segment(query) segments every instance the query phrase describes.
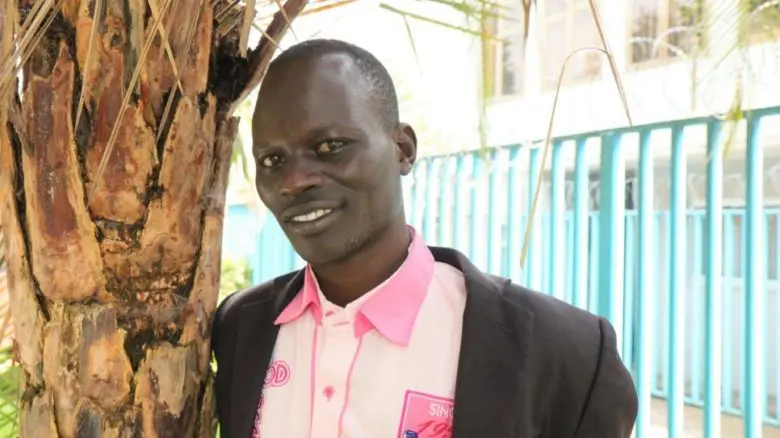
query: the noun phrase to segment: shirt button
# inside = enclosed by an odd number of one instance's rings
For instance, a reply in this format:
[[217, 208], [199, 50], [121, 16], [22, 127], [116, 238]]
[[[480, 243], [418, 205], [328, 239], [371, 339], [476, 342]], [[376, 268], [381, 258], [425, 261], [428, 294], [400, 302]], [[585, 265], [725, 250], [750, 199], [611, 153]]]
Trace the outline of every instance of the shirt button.
[[323, 391], [323, 395], [330, 401], [335, 392], [335, 389], [332, 387], [334, 386], [326, 386]]

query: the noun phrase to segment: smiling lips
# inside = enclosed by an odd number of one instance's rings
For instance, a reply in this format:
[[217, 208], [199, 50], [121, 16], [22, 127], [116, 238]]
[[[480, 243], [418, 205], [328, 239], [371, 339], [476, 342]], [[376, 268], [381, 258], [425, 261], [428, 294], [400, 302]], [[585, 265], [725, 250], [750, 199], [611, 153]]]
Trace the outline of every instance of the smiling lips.
[[331, 209], [317, 209], [306, 214], [295, 216], [290, 219], [292, 222], [299, 223], [307, 223], [315, 221], [329, 214], [334, 210]]

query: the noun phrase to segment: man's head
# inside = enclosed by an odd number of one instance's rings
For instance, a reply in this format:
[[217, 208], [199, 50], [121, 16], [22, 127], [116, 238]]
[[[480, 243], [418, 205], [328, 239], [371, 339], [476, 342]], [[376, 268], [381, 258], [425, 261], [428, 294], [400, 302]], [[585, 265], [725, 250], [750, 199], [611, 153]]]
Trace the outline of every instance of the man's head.
[[416, 137], [410, 126], [399, 123], [397, 98], [390, 75], [375, 57], [361, 48], [337, 40], [310, 40], [287, 49], [272, 62], [261, 86], [253, 119], [253, 150], [257, 166], [256, 186], [261, 199], [276, 217], [298, 253], [312, 265], [332, 263], [348, 259], [395, 227], [405, 226], [400, 177], [409, 173], [416, 156]]

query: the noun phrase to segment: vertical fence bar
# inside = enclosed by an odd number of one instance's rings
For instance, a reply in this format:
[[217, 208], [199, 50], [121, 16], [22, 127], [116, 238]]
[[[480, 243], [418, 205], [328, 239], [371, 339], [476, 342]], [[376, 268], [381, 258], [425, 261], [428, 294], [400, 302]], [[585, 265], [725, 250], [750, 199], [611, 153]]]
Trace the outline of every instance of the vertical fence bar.
[[622, 316], [623, 302], [623, 263], [625, 200], [625, 165], [622, 152], [622, 136], [618, 134], [607, 134], [602, 137], [601, 161], [600, 202], [600, 225], [602, 229], [601, 235], [599, 265], [600, 269], [599, 276], [599, 314], [610, 320], [617, 332], [617, 343], [618, 349], [622, 354], [623, 320]]
[[566, 261], [565, 250], [565, 230], [564, 223], [566, 215], [564, 193], [565, 182], [562, 158], [562, 145], [560, 141], [553, 142], [552, 159], [551, 194], [551, 235], [549, 264], [550, 272], [550, 293], [557, 298], [563, 300], [565, 295], [564, 286]]
[[479, 205], [479, 197], [482, 180], [482, 172], [484, 168], [482, 157], [472, 153], [470, 156], [471, 160], [471, 178], [469, 182], [469, 205], [470, 211], [469, 218], [469, 233], [468, 235], [469, 247], [468, 251], [469, 259], [482, 269], [486, 269], [482, 261], [477, 258], [481, 256], [479, 245], [483, 239], [476, 238], [485, 227], [483, 222]]
[[720, 135], [721, 127], [719, 121], [708, 121], [707, 132], [707, 179], [706, 234], [708, 249], [705, 253], [705, 289], [706, 293], [705, 342], [705, 387], [704, 430], [706, 438], [721, 438], [721, 349], [723, 340], [722, 333], [722, 281], [721, 277], [722, 259], [722, 229], [723, 161]]
[[510, 279], [517, 283], [521, 283], [521, 273], [519, 267], [523, 235], [520, 195], [522, 191], [519, 186], [520, 182], [518, 167], [519, 156], [521, 151], [520, 147], [514, 147], [510, 150], [509, 159], [507, 196], [508, 222], [509, 264]]
[[[665, 322], [658, 312], [657, 317], [651, 319], [649, 329], [653, 335], [653, 342], [652, 351], [654, 352], [653, 357], [650, 363], [650, 375], [654, 376], [651, 388], [651, 395], [665, 398], [665, 373], [661, 373], [661, 380], [658, 379], [659, 373], [659, 361], [663, 361], [665, 352], [663, 339], [660, 334], [665, 329]], [[659, 270], [662, 258], [662, 246], [659, 244], [654, 247], [654, 273], [655, 275], [654, 284], [656, 288], [654, 295], [653, 309], [659, 309], [659, 303], [664, 300], [665, 291]], [[660, 236], [661, 230], [662, 214], [653, 214], [653, 232], [656, 236]]]
[[503, 244], [501, 237], [501, 217], [499, 214], [499, 192], [501, 185], [502, 163], [500, 159], [500, 150], [496, 149], [491, 152], [489, 165], [486, 166], [489, 172], [488, 214], [487, 245], [487, 266], [488, 272], [501, 276], [501, 248]]
[[732, 395], [733, 391], [733, 381], [734, 369], [733, 350], [735, 337], [734, 332], [735, 328], [733, 319], [734, 299], [734, 260], [736, 256], [735, 251], [735, 233], [734, 229], [735, 215], [727, 210], [723, 215], [723, 229], [722, 238], [723, 244], [722, 255], [723, 265], [722, 269], [723, 287], [722, 307], [726, 313], [722, 322], [723, 327], [722, 364], [722, 379], [721, 386], [723, 394], [722, 406], [725, 412], [731, 412], [734, 406]]
[[623, 311], [624, 319], [625, 335], [623, 339], [623, 344], [622, 357], [624, 365], [633, 372], [634, 368], [634, 353], [633, 349], [635, 345], [640, 345], [636, 331], [633, 329], [635, 322], [636, 306], [634, 300], [636, 293], [635, 287], [637, 283], [635, 277], [637, 270], [637, 216], [634, 211], [626, 212], [625, 219], [625, 237], [624, 264], [624, 306]]
[[[528, 216], [527, 222], [526, 226], [532, 227], [525, 268], [528, 271], [527, 282], [530, 288], [535, 290], [540, 291], [542, 287], [541, 263], [542, 259], [540, 255], [542, 243], [542, 228], [541, 219], [543, 208], [543, 199], [538, 204], [533, 220]], [[528, 214], [530, 215], [537, 184], [537, 180], [540, 169], [540, 148], [535, 148], [530, 150], [530, 154], [528, 178]]]
[[[746, 218], [745, 209], [738, 214], [741, 223], [740, 232], [740, 246], [739, 269], [742, 274], [740, 278], [740, 283], [743, 293], [739, 294], [735, 307], [739, 312], [740, 317], [739, 320], [740, 324], [738, 333], [742, 334], [742, 340], [747, 332], [749, 321], [743, 317], [747, 308], [746, 291], [747, 283], [745, 273], [747, 269], [747, 258], [746, 254], [748, 250], [746, 230], [747, 225]], [[746, 381], [744, 374], [747, 369], [746, 357], [747, 347], [744, 342], [741, 342], [737, 351], [738, 371], [738, 381], [741, 385], [741, 389], [738, 393], [739, 397], [738, 403], [739, 409], [736, 413], [744, 416], [746, 390], [744, 385]], [[736, 336], [731, 336], [728, 342], [736, 342]]]
[[440, 177], [441, 173], [441, 160], [438, 158], [427, 158], [424, 163], [426, 169], [425, 176], [426, 184], [425, 197], [424, 195], [425, 202], [422, 233], [425, 239], [435, 242], [437, 225], [437, 218], [442, 212], [434, 210], [437, 203], [437, 197], [441, 195], [441, 181]]
[[458, 202], [454, 202], [452, 206], [453, 211], [452, 232], [453, 246], [459, 250], [465, 252], [467, 230], [463, 226], [464, 219], [463, 219], [466, 202], [463, 202], [463, 194], [468, 182], [467, 166], [465, 166], [466, 156], [460, 153], [456, 159], [456, 170], [455, 187], [454, 192], [459, 198]]
[[574, 304], [574, 293], [575, 284], [573, 283], [574, 277], [574, 264], [575, 256], [574, 245], [573, 212], [567, 211], [566, 214], [565, 224], [566, 236], [565, 248], [566, 266], [565, 276], [566, 292], [566, 299], [569, 304]]
[[687, 172], [687, 157], [683, 142], [683, 126], [675, 125], [672, 129], [671, 155], [672, 159], [671, 167], [670, 238], [671, 247], [669, 260], [670, 302], [669, 312], [670, 324], [668, 339], [670, 346], [670, 357], [667, 370], [669, 374], [668, 403], [668, 430], [669, 438], [683, 438], [683, 428], [685, 393], [685, 375], [686, 303], [687, 253], [687, 216], [686, 212]]
[[411, 223], [411, 217], [413, 205], [412, 201], [413, 197], [412, 193], [413, 181], [413, 174], [409, 173], [411, 174], [405, 176], [402, 180], [402, 184], [403, 198], [407, 223]]
[[669, 394], [670, 376], [666, 369], [665, 364], [669, 362], [671, 346], [668, 341], [668, 335], [670, 327], [670, 318], [669, 313], [671, 298], [671, 290], [669, 287], [669, 274], [668, 266], [663, 263], [670, 259], [669, 225], [671, 220], [671, 216], [668, 210], [656, 214], [659, 218], [657, 232], [657, 245], [661, 245], [663, 249], [656, 247], [658, 255], [656, 269], [663, 269], [663, 275], [657, 276], [656, 283], [662, 296], [663, 304], [665, 311], [662, 318], [661, 313], [657, 313], [658, 317], [656, 318], [661, 328], [656, 327], [658, 340], [659, 349], [662, 355], [663, 361], [654, 363], [654, 373], [660, 373], [662, 376], [662, 396], [668, 400]]
[[600, 213], [590, 213], [590, 222], [589, 226], [590, 232], [589, 247], [589, 260], [594, 262], [589, 264], [588, 294], [588, 310], [592, 313], [598, 313], [600, 304], [599, 287], [599, 270], [600, 266], [598, 262], [599, 258], [600, 250], [599, 244], [601, 240], [600, 237], [601, 225], [599, 219]]
[[[774, 215], [775, 225], [775, 257], [776, 261], [775, 268], [775, 276], [774, 281], [777, 282], [780, 280], [780, 213]], [[775, 377], [775, 393], [776, 399], [774, 417], [772, 417], [772, 421], [776, 426], [780, 427], [780, 370], [776, 368], [767, 368], [768, 372], [773, 372]], [[780, 364], [780, 336], [776, 335], [772, 337], [768, 337], [768, 342], [774, 342], [775, 346], [775, 356], [776, 364]], [[780, 291], [775, 287], [775, 302], [776, 306], [774, 309], [768, 308], [768, 312], [774, 312], [775, 315], [780, 315]], [[775, 333], [780, 332], [780, 322], [775, 318], [774, 325]], [[767, 397], [771, 390], [767, 384]]]
[[574, 242], [573, 246], [574, 256], [573, 283], [574, 297], [573, 304], [583, 309], [588, 309], [588, 299], [589, 239], [589, 189], [588, 166], [586, 152], [586, 137], [581, 137], [576, 140], [574, 191]]
[[439, 245], [452, 246], [452, 212], [446, 208], [456, 202], [453, 189], [457, 166], [457, 162], [455, 158], [450, 156], [445, 159], [445, 164], [441, 175], [442, 185], [442, 193], [439, 199], [439, 203], [437, 209], [440, 221], [437, 231], [437, 241]]
[[415, 226], [415, 220], [417, 215], [417, 194], [420, 189], [419, 187], [420, 183], [418, 177], [418, 171], [419, 165], [413, 166], [412, 170], [408, 177], [410, 179], [408, 193], [408, 203], [407, 220], [410, 225]]
[[691, 384], [692, 402], [703, 406], [704, 402], [702, 386], [703, 386], [704, 359], [705, 325], [704, 318], [705, 294], [702, 287], [701, 275], [704, 271], [703, 229], [704, 216], [697, 211], [691, 215], [693, 222], [693, 278], [691, 316], [692, 320], [692, 345], [690, 349], [691, 355]]
[[760, 438], [762, 434], [762, 425], [764, 412], [765, 360], [764, 325], [765, 303], [764, 239], [766, 238], [764, 226], [763, 171], [763, 152], [759, 134], [761, 120], [759, 116], [750, 115], [747, 120], [747, 161], [746, 166], [747, 188], [747, 209], [746, 213], [747, 231], [747, 272], [743, 272], [746, 280], [746, 297], [744, 318], [746, 322], [745, 343], [746, 368], [744, 373], [745, 377], [745, 438]]
[[653, 174], [654, 170], [653, 161], [653, 153], [651, 141], [652, 132], [643, 129], [640, 133], [639, 186], [639, 234], [638, 291], [636, 298], [638, 310], [638, 327], [639, 338], [636, 381], [638, 390], [639, 404], [639, 410], [636, 425], [637, 438], [647, 438], [650, 432], [651, 392], [656, 379], [652, 374], [653, 367], [652, 362], [655, 357], [653, 353], [654, 339], [653, 321], [655, 317], [655, 302], [657, 298], [654, 280], [656, 273], [655, 267], [656, 263], [654, 242], [655, 220], [653, 198]]
[[423, 232], [427, 210], [425, 200], [426, 192], [429, 187], [427, 176], [428, 159], [415, 166], [414, 175], [414, 185], [413, 189], [414, 197], [413, 223], [415, 228], [421, 232]]

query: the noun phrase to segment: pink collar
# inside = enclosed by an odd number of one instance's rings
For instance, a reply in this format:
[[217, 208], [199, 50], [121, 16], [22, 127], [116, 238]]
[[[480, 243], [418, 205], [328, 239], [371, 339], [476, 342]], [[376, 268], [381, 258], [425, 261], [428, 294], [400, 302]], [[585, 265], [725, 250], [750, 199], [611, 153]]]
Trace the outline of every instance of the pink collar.
[[[423, 240], [410, 225], [412, 240], [407, 258], [398, 270], [384, 282], [368, 293], [365, 300], [361, 302], [355, 316], [354, 328], [356, 337], [359, 337], [374, 328], [391, 341], [402, 346], [408, 345], [417, 316], [427, 293], [433, 274], [435, 260]], [[319, 288], [313, 271], [308, 264], [305, 269], [304, 284], [302, 290], [281, 313], [274, 323], [279, 325], [295, 320], [310, 308], [317, 323], [321, 323], [322, 315], [322, 307], [319, 296]]]

